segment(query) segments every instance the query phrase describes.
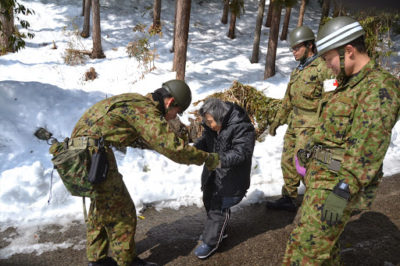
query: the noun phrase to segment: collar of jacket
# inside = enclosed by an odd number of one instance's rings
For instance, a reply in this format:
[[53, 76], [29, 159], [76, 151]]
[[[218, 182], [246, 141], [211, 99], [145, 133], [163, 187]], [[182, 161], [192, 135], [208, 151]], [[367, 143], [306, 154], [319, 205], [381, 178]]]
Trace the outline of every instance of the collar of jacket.
[[374, 69], [379, 67], [373, 59], [369, 59], [371, 60], [357, 73], [349, 77], [347, 84], [347, 86], [352, 88], [353, 87], [357, 85], [363, 78]]
[[318, 56], [319, 55], [315, 54], [314, 55], [310, 57], [305, 60], [304, 60], [303, 64], [302, 61], [297, 67], [297, 69], [302, 70], [317, 58]]

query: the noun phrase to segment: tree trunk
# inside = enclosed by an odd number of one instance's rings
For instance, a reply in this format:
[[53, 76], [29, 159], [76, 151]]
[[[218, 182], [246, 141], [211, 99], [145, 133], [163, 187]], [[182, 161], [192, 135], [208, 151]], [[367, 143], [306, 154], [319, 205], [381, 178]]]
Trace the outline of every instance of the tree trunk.
[[300, 9], [298, 22], [297, 27], [299, 27], [303, 25], [304, 15], [306, 7], [306, 0], [302, 0], [301, 2], [301, 6]]
[[93, 48], [91, 58], [105, 58], [105, 56], [102, 49], [101, 40], [101, 36], [100, 15], [100, 7], [99, 0], [92, 0], [93, 20], [92, 38], [93, 40]]
[[91, 0], [85, 0], [85, 1], [84, 20], [82, 32], [80, 33], [81, 37], [86, 38], [88, 38], [90, 34], [90, 16], [91, 4]]
[[85, 4], [85, 0], [82, 0], [82, 11], [81, 16], [84, 16]]
[[285, 17], [284, 22], [282, 29], [280, 40], [286, 40], [287, 38], [288, 28], [290, 19], [291, 11], [291, 7], [286, 7]]
[[270, 0], [268, 8], [267, 19], [266, 17], [265, 27], [270, 27], [271, 25], [272, 17], [272, 13], [274, 1], [277, 1], [275, 0]]
[[191, 0], [177, 0], [176, 30], [175, 41], [175, 46], [176, 50], [174, 56], [174, 63], [173, 70], [176, 70], [176, 79], [183, 80], [185, 79], [186, 58], [187, 50], [187, 44], [188, 38], [190, 17], [191, 5]]
[[343, 15], [345, 15], [345, 11], [342, 3], [340, 2], [342, 1], [335, 0], [334, 3], [333, 17], [337, 17]]
[[14, 30], [14, 19], [13, 8], [12, 6], [8, 12], [9, 15], [8, 17], [5, 13], [7, 12], [4, 8], [0, 8], [0, 23], [1, 27], [0, 36], [0, 54], [8, 52], [14, 52], [14, 49], [9, 41], [9, 39], [12, 35]]
[[235, 30], [236, 18], [236, 14], [235, 14], [232, 12], [231, 12], [229, 28], [227, 36], [232, 39], [236, 38], [235, 37]]
[[161, 0], [154, 0], [153, 13], [153, 28], [161, 28], [161, 23], [160, 19], [161, 13]]
[[275, 75], [275, 68], [276, 52], [278, 43], [279, 31], [281, 12], [282, 7], [280, 3], [277, 1], [273, 6], [272, 14], [272, 18], [269, 37], [267, 54], [266, 58], [266, 62], [264, 75], [264, 79], [266, 79]]
[[323, 0], [322, 7], [321, 17], [319, 27], [320, 28], [324, 22], [325, 18], [328, 17], [330, 9], [330, 0]]
[[227, 24], [228, 20], [229, 8], [229, 0], [224, 0], [223, 15], [222, 13], [221, 23], [226, 24]]
[[258, 8], [258, 12], [256, 22], [255, 32], [254, 35], [253, 48], [251, 60], [251, 63], [258, 63], [259, 59], [259, 49], [261, 34], [262, 20], [263, 22], [263, 15], [265, 7], [265, 0], [260, 0], [259, 3]]
[[[174, 24], [173, 36], [172, 40], [173, 40], [171, 49], [170, 50], [171, 53], [173, 53], [175, 49], [175, 42], [176, 28], [177, 12], [178, 4], [178, 0], [175, 0], [175, 7]], [[173, 70], [175, 69], [175, 65], [173, 65]]]

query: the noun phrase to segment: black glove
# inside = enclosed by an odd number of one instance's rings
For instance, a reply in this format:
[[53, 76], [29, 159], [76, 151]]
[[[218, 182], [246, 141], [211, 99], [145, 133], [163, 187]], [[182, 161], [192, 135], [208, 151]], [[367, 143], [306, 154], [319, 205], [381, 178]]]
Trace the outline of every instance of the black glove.
[[349, 186], [341, 180], [334, 188], [327, 198], [323, 206], [321, 218], [321, 221], [326, 221], [328, 225], [335, 225], [340, 222], [344, 210], [347, 205], [349, 198], [350, 200], [350, 195]]

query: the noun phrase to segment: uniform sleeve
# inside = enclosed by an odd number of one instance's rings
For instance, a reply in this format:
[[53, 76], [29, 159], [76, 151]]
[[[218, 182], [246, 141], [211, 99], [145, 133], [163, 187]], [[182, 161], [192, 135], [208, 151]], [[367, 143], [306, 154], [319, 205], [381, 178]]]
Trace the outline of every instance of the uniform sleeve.
[[167, 121], [160, 116], [160, 113], [150, 108], [140, 119], [132, 119], [130, 122], [134, 127], [139, 135], [149, 148], [154, 150], [174, 161], [183, 164], [193, 164], [200, 165], [204, 163], [209, 153], [207, 153], [187, 144], [184, 140], [180, 139], [171, 129]]
[[291, 101], [289, 93], [290, 93], [290, 86], [291, 82], [289, 82], [289, 83], [286, 90], [284, 98], [283, 98], [281, 106], [277, 113], [275, 120], [277, 122], [281, 125], [285, 123], [283, 122], [288, 120], [287, 119], [293, 107]]
[[242, 163], [248, 159], [252, 157], [253, 152], [255, 143], [255, 133], [254, 128], [251, 124], [246, 124], [235, 128], [232, 141], [231, 149], [219, 154], [222, 168], [228, 168]]
[[391, 133], [396, 121], [399, 110], [400, 101], [399, 100], [399, 83], [394, 78], [378, 84], [369, 83], [370, 87], [363, 92], [358, 99], [359, 103], [355, 111], [350, 131], [347, 138], [345, 155], [339, 173], [339, 177], [344, 177], [350, 186], [351, 193], [354, 194], [360, 189], [367, 186], [378, 173], [382, 164], [391, 139]]

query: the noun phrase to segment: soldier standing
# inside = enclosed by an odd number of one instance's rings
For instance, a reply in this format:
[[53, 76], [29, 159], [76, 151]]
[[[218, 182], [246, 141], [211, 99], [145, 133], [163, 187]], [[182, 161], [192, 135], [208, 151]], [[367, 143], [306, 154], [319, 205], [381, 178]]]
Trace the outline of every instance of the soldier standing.
[[305, 147], [314, 131], [316, 124], [316, 114], [319, 102], [322, 96], [324, 80], [331, 78], [331, 72], [326, 66], [325, 62], [317, 56], [314, 33], [306, 26], [300, 26], [293, 30], [289, 35], [289, 41], [295, 60], [301, 62], [292, 72], [282, 105], [269, 129], [269, 134], [275, 136], [277, 128], [287, 122], [288, 127], [284, 137], [284, 143], [281, 161], [281, 165], [284, 182], [282, 189], [282, 197], [275, 201], [267, 201], [267, 208], [292, 211], [296, 211], [297, 207], [296, 200], [298, 194], [297, 190], [303, 177], [296, 171], [295, 162], [295, 156], [299, 150]]
[[[191, 90], [184, 81], [176, 80], [171, 80], [164, 83], [161, 88], [145, 96], [134, 93], [122, 94], [108, 98], [97, 103], [86, 111], [76, 125], [69, 141], [69, 146], [80, 145], [83, 141], [92, 155], [100, 138], [104, 143], [109, 167], [106, 180], [94, 186], [94, 196], [91, 201], [87, 222], [87, 257], [89, 261], [89, 266], [102, 265], [149, 265], [156, 264], [146, 262], [137, 257], [134, 238], [137, 220], [135, 206], [123, 181], [122, 176], [118, 171], [113, 151], [110, 146], [124, 147], [129, 146], [154, 150], [164, 155], [177, 163], [200, 165], [204, 163], [212, 170], [219, 164], [218, 154], [208, 153], [187, 145], [184, 140], [178, 138], [170, 128], [167, 121], [175, 118], [177, 114], [186, 110], [191, 102]], [[111, 257], [106, 257], [110, 248]]]
[[391, 140], [391, 133], [399, 113], [400, 99], [399, 81], [381, 68], [368, 56], [364, 42], [364, 30], [358, 22], [349, 17], [335, 17], [325, 24], [318, 33], [317, 46], [319, 53], [337, 76], [339, 85], [333, 93], [321, 101], [318, 114], [319, 122], [312, 139], [314, 145], [311, 151], [311, 159], [308, 163], [305, 181], [307, 188], [301, 208], [300, 220], [289, 237], [283, 262], [284, 265], [320, 265], [324, 263], [339, 265], [339, 253], [338, 240], [351, 215], [351, 211], [364, 200], [368, 200], [366, 206], [370, 205], [375, 195], [376, 188], [383, 175], [382, 170], [383, 160]]

